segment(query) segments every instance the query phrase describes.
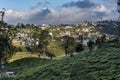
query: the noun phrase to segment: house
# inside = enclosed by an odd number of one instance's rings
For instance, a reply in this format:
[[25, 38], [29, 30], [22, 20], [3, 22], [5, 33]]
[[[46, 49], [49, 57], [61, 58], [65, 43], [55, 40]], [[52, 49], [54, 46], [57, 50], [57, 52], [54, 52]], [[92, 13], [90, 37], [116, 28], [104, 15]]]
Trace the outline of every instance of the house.
[[1, 72], [0, 74], [0, 78], [5, 77], [14, 77], [15, 75], [16, 74], [12, 71], [8, 71], [6, 72]]
[[67, 29], [74, 28], [72, 26], [66, 26], [65, 29]]

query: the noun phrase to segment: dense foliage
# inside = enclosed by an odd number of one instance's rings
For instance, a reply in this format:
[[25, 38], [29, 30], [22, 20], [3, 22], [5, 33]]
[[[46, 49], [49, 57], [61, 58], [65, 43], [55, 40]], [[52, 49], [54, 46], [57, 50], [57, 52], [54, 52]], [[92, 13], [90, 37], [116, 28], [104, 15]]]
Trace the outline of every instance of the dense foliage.
[[11, 43], [11, 39], [10, 41], [9, 37], [2, 35], [0, 35], [0, 61], [3, 60], [7, 61], [13, 54], [14, 52], [14, 48], [12, 44]]

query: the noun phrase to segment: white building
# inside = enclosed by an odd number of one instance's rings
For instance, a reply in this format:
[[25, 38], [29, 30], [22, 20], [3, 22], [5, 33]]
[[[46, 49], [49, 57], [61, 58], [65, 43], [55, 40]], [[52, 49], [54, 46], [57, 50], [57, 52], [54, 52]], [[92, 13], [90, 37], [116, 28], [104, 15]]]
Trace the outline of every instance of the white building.
[[9, 72], [0, 73], [0, 78], [5, 77], [14, 77], [15, 75], [16, 74], [12, 71], [7, 71]]

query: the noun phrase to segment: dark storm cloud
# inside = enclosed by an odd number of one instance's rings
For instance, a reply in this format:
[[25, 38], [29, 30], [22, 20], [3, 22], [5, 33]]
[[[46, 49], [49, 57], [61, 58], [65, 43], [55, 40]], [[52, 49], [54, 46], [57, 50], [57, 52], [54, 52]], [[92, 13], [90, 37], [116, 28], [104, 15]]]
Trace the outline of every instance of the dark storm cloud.
[[43, 18], [50, 13], [52, 12], [48, 9], [43, 9], [37, 13], [36, 12], [33, 16], [36, 18], [41, 17], [42, 18], [43, 16]]
[[62, 7], [72, 7], [85, 8], [90, 8], [98, 6], [94, 3], [89, 1], [91, 0], [85, 0], [81, 1], [79, 0], [75, 2], [73, 1], [62, 5]]
[[30, 22], [34, 22], [34, 23], [38, 21], [45, 20], [47, 18], [47, 14], [48, 16], [51, 12], [51, 10], [47, 8], [45, 9], [44, 9], [34, 12], [36, 13], [30, 14], [32, 15], [28, 17], [30, 17], [29, 20]]

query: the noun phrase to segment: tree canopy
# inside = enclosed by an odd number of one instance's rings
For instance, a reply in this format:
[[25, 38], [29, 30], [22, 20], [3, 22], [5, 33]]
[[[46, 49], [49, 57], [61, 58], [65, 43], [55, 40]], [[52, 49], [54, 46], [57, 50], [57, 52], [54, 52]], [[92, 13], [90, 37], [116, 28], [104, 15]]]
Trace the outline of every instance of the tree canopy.
[[5, 60], [6, 61], [13, 55], [14, 49], [14, 48], [10, 39], [8, 38], [10, 37], [6, 37], [2, 35], [0, 35], [0, 60]]
[[63, 47], [65, 51], [65, 55], [69, 55], [70, 53], [70, 55], [74, 52], [75, 48], [75, 42], [74, 38], [73, 38], [69, 36], [63, 36], [64, 42], [63, 41], [62, 47]]

